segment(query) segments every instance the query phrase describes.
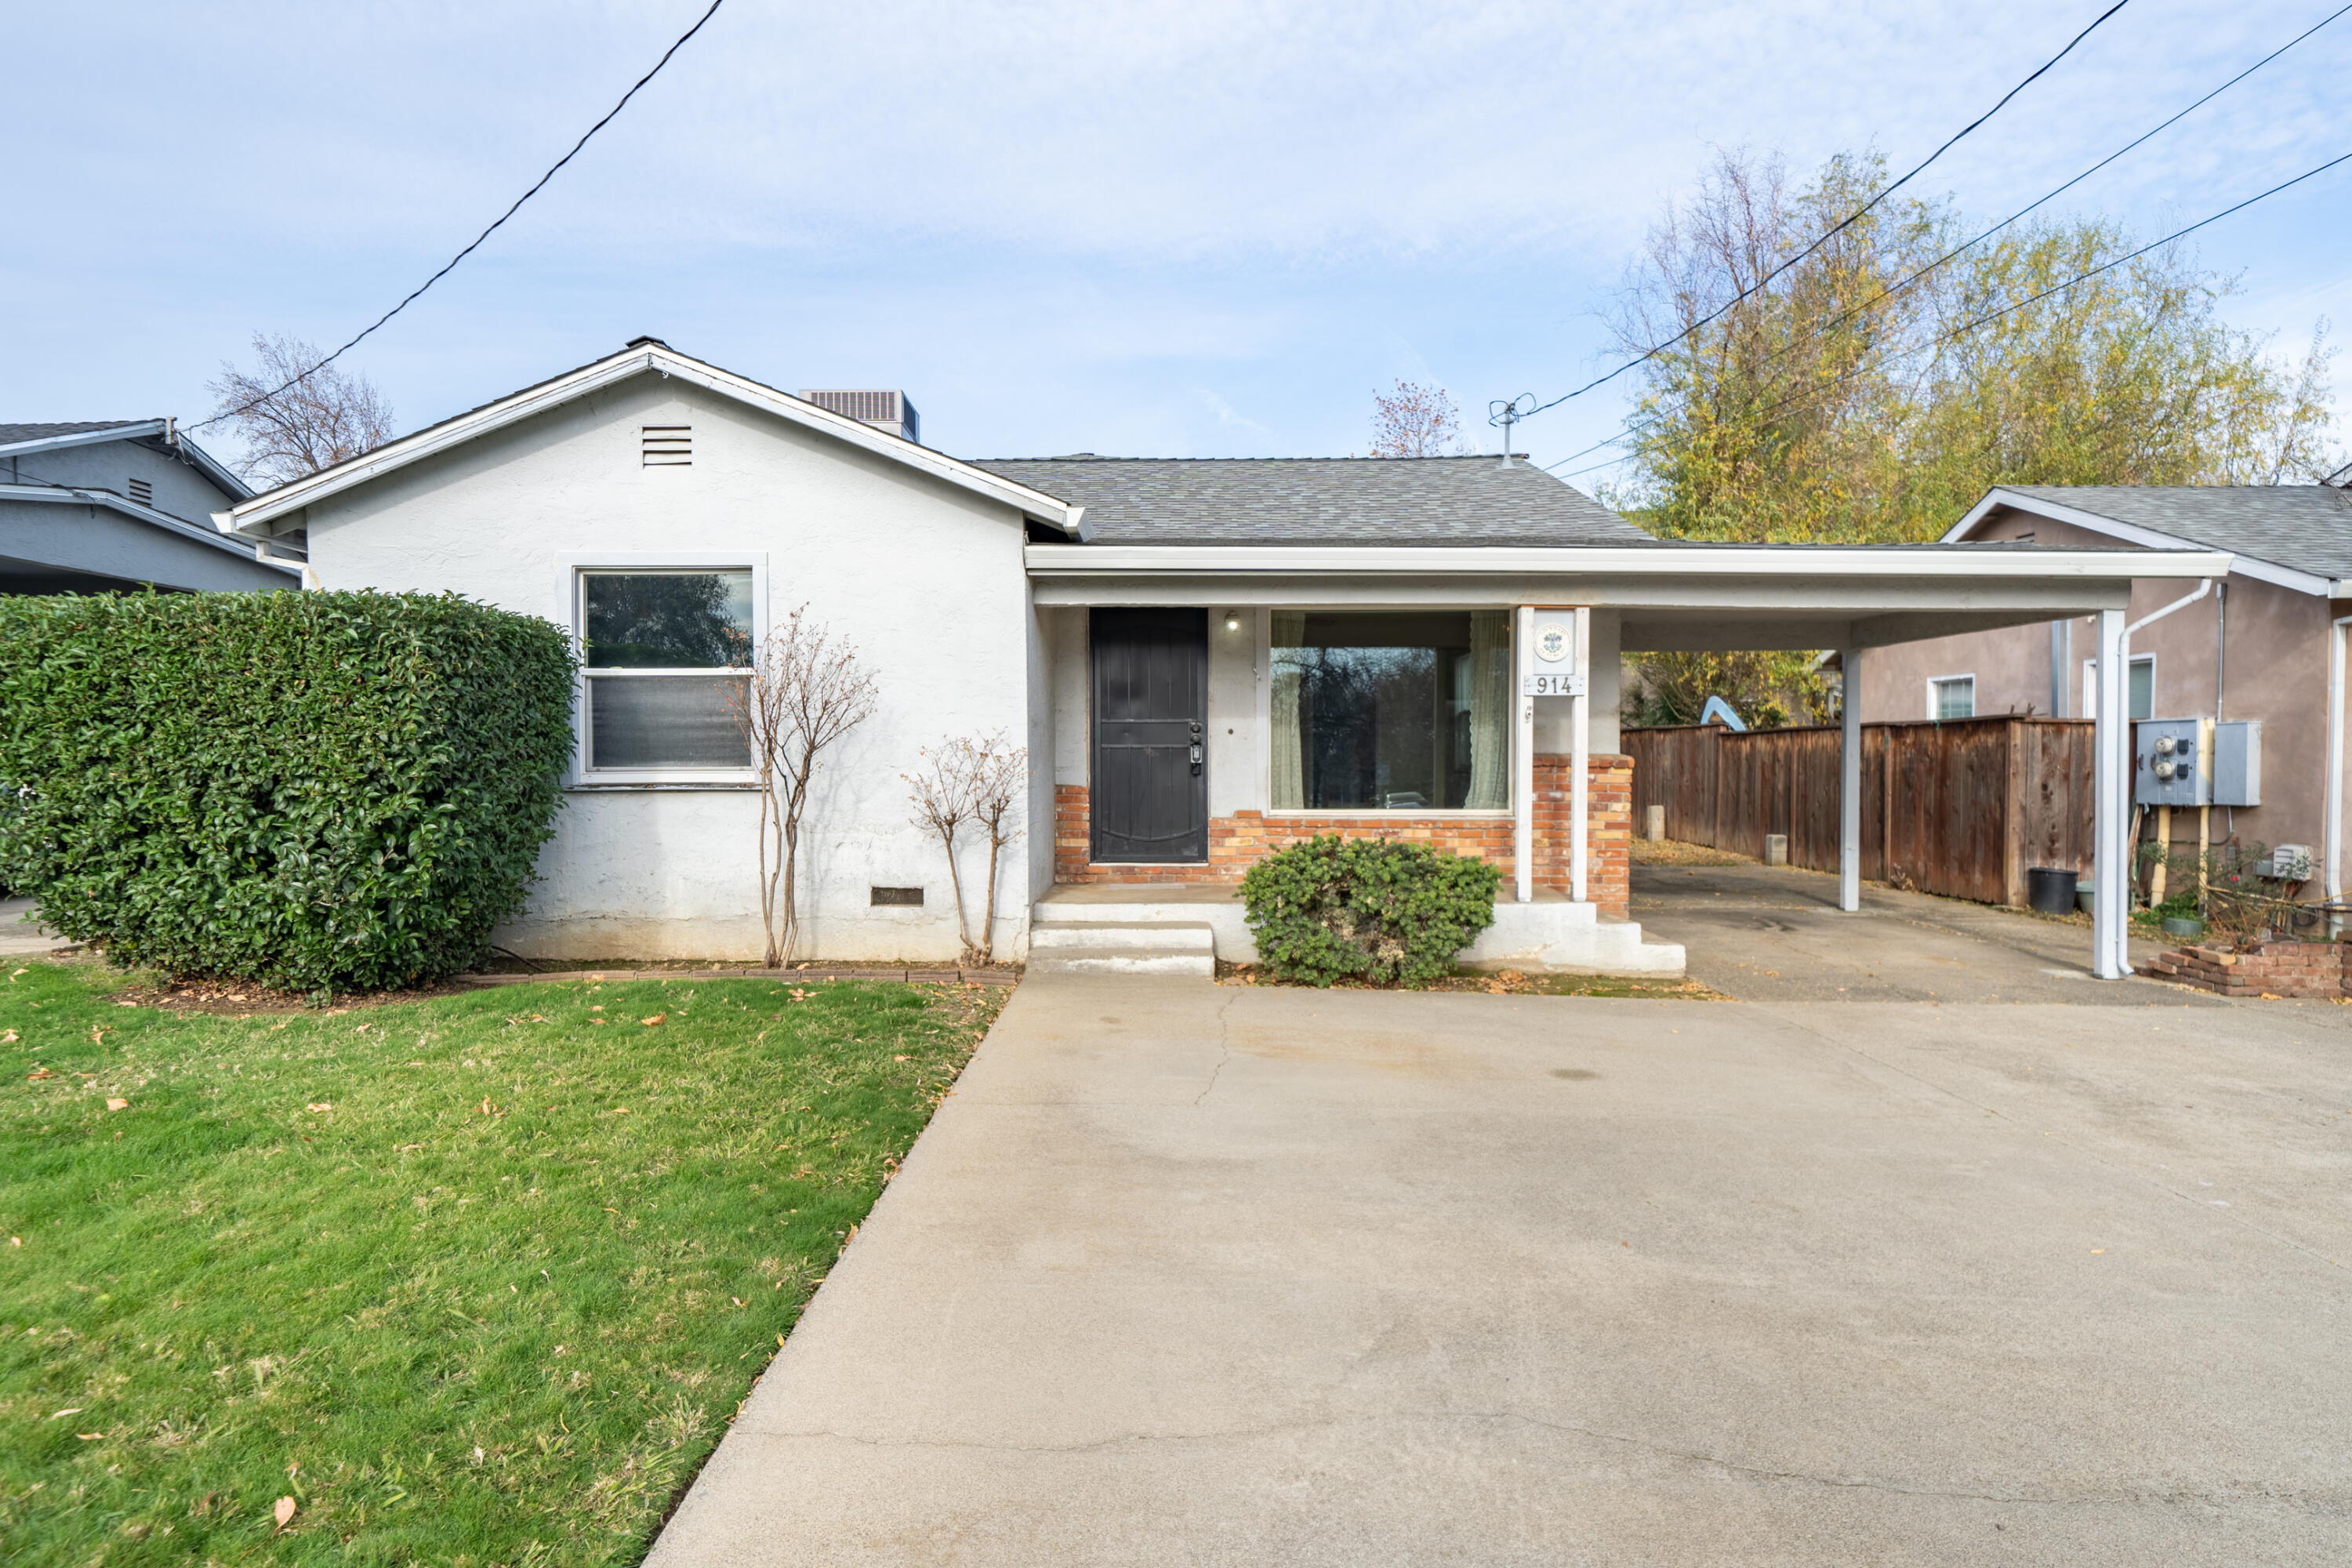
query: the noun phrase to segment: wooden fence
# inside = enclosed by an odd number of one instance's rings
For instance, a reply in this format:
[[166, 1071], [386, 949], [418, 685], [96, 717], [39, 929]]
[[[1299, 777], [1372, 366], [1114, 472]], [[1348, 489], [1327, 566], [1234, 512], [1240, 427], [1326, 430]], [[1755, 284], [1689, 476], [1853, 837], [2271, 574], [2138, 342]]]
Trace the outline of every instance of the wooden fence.
[[[1862, 728], [1862, 860], [1864, 878], [1990, 903], [2025, 904], [2027, 868], [2047, 865], [2090, 870], [2094, 843], [2093, 723], [2005, 715], [1958, 721], [1868, 724]], [[1625, 731], [1622, 747], [1633, 759], [1634, 827], [1641, 832], [1650, 805], [1664, 805], [1668, 837], [1761, 858], [1767, 834], [1787, 835], [1791, 865], [1832, 872], [1838, 870], [1841, 737], [1835, 726], [1743, 732], [1706, 726]]]

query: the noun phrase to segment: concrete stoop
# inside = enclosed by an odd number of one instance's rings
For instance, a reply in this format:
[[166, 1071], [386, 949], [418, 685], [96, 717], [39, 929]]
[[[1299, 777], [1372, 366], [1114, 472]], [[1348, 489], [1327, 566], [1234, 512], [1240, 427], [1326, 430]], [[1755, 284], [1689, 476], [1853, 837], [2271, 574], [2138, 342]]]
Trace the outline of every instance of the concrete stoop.
[[[1057, 886], [1033, 907], [1028, 961], [1029, 973], [1113, 973], [1213, 976], [1215, 961], [1255, 963], [1258, 955], [1238, 898], [1227, 887]], [[1685, 974], [1685, 952], [1680, 944], [1644, 942], [1638, 923], [1601, 914], [1595, 906], [1549, 894], [1530, 902], [1497, 901], [1495, 921], [1463, 955], [1463, 963], [1477, 968], [1669, 978]]]
[[1029, 973], [1065, 973], [1214, 976], [1214, 931], [1204, 921], [1066, 920], [1047, 918], [1033, 922], [1029, 935]]

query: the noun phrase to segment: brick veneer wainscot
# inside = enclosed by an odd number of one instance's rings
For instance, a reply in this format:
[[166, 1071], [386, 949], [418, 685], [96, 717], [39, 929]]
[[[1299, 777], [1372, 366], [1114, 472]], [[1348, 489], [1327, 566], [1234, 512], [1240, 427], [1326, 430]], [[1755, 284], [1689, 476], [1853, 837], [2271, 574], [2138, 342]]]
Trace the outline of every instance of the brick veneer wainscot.
[[[1387, 837], [1426, 843], [1442, 851], [1477, 856], [1512, 873], [1514, 831], [1510, 817], [1331, 813], [1270, 816], [1247, 810], [1212, 819], [1207, 862], [1175, 866], [1090, 863], [1089, 795], [1085, 785], [1058, 785], [1055, 791], [1055, 881], [1167, 886], [1235, 883], [1255, 860], [1288, 845], [1326, 833], [1356, 839]], [[1622, 916], [1629, 908], [1633, 759], [1622, 754], [1593, 754], [1589, 761], [1588, 894], [1604, 911]], [[1545, 752], [1536, 757], [1532, 830], [1537, 885], [1564, 892], [1570, 887], [1570, 757]]]

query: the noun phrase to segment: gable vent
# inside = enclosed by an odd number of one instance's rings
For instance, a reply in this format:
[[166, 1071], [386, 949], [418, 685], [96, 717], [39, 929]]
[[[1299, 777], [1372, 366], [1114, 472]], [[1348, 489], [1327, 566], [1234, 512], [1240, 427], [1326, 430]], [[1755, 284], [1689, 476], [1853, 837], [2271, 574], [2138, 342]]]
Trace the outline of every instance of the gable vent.
[[919, 416], [902, 391], [887, 389], [801, 389], [800, 397], [830, 411], [869, 425], [919, 445]]
[[667, 466], [691, 466], [691, 427], [685, 425], [648, 426], [641, 427], [641, 460], [644, 467]]
[[152, 505], [152, 489], [151, 480], [136, 478], [127, 479], [127, 490], [130, 500], [142, 505]]

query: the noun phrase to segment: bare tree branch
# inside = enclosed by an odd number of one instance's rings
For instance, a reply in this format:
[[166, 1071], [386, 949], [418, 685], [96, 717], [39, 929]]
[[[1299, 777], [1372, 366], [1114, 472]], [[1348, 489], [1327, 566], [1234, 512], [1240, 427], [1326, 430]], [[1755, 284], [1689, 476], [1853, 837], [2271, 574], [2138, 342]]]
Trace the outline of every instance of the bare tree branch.
[[393, 410], [364, 375], [331, 366], [295, 381], [321, 356], [314, 346], [288, 335], [272, 336], [257, 331], [251, 339], [257, 367], [249, 373], [224, 362], [220, 377], [207, 384], [215, 400], [215, 416], [226, 418], [247, 449], [237, 467], [243, 477], [266, 486], [282, 485], [356, 457], [393, 438]]
[[1391, 394], [1374, 394], [1371, 455], [1380, 458], [1420, 458], [1442, 456], [1463, 450], [1459, 438], [1459, 417], [1451, 397], [1442, 386], [1426, 386], [1399, 379]]

